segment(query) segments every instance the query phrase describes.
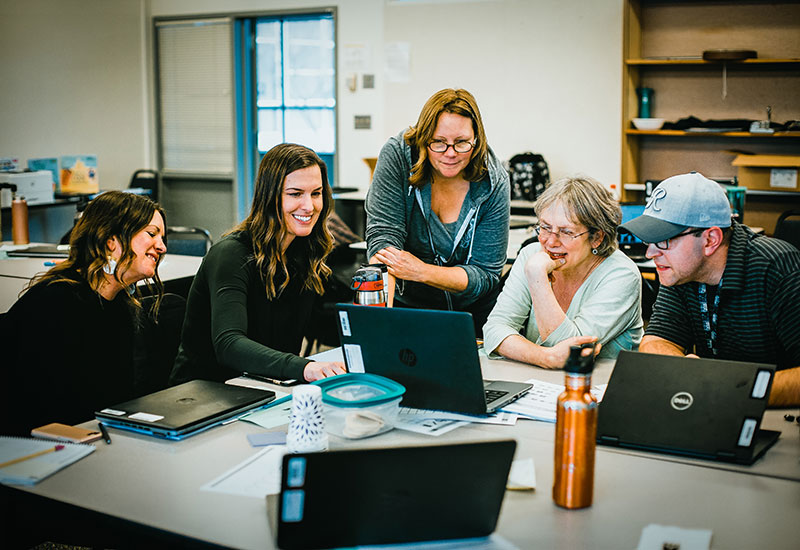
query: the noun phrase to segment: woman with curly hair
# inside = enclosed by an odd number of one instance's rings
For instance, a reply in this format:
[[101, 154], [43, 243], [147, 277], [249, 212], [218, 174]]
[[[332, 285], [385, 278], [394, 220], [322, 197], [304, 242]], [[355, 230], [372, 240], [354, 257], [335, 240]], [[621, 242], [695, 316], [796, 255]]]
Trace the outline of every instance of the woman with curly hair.
[[311, 381], [346, 372], [341, 362], [315, 362], [298, 356], [315, 302], [324, 292], [323, 283], [332, 270], [323, 262], [332, 249], [333, 241], [325, 222], [332, 209], [332, 198], [325, 164], [312, 150], [297, 144], [280, 144], [268, 151], [261, 161], [255, 185], [253, 203], [249, 216], [209, 250], [190, 288], [180, 347], [170, 380], [174, 384], [196, 379], [223, 381], [246, 372], [277, 378]]
[[163, 289], [157, 269], [165, 250], [165, 214], [157, 204], [145, 197], [119, 191], [108, 191], [91, 200], [71, 233], [69, 258], [33, 279], [24, 293], [2, 320], [4, 374], [1, 419], [3, 433], [29, 434], [31, 429], [52, 422], [74, 424], [91, 419], [97, 410], [134, 397], [134, 338], [141, 306], [137, 296], [137, 282], [145, 280], [156, 298], [151, 314], [155, 317]]

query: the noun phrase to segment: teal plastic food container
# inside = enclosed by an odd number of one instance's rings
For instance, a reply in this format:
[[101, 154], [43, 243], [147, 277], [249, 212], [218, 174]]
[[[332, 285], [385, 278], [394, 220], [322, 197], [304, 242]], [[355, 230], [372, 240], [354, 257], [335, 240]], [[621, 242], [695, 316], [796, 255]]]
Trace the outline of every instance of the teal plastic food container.
[[349, 373], [342, 375], [331, 377], [315, 382], [321, 388], [326, 429], [331, 434], [351, 439], [356, 439], [373, 436], [391, 430], [394, 426], [405, 389], [401, 384], [381, 376], [367, 373]]

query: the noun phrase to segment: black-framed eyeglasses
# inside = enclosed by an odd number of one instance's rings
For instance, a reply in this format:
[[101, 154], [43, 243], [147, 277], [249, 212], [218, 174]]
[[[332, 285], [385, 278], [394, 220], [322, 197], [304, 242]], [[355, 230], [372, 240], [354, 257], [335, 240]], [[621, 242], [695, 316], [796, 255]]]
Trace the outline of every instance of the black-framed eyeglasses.
[[657, 249], [662, 250], [669, 250], [670, 245], [670, 241], [681, 237], [693, 234], [698, 234], [704, 232], [709, 228], [695, 228], [683, 233], [681, 233], [675, 236], [660, 242], [647, 244], [654, 244]]
[[441, 153], [445, 153], [451, 146], [456, 153], [467, 153], [472, 150], [475, 144], [471, 141], [463, 140], [450, 144], [444, 141], [437, 140], [429, 143], [428, 147], [432, 152]]
[[561, 229], [554, 231], [552, 227], [540, 224], [535, 224], [534, 229], [539, 236], [546, 240], [550, 235], [555, 235], [560, 241], [563, 237], [567, 237], [573, 240], [577, 239], [578, 237], [590, 232], [590, 229], [579, 233], [575, 233], [568, 229]]

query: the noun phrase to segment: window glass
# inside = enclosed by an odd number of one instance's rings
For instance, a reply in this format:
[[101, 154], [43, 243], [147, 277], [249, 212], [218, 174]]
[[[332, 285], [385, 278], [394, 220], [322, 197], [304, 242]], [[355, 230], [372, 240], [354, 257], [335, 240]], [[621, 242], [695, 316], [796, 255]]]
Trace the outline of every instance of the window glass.
[[280, 142], [294, 142], [308, 146], [320, 154], [335, 155], [335, 105], [335, 46], [333, 17], [327, 14], [316, 16], [260, 18], [256, 25], [256, 46], [258, 149], [261, 154]]

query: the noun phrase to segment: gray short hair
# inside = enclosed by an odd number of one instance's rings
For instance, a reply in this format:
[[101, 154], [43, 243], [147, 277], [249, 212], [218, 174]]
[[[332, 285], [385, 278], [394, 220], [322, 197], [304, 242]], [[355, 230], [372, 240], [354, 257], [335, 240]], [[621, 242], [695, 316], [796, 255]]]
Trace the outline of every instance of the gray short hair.
[[617, 248], [617, 228], [621, 222], [622, 214], [619, 205], [609, 190], [596, 180], [586, 176], [570, 176], [559, 180], [549, 185], [539, 198], [534, 203], [534, 209], [537, 214], [556, 203], [562, 204], [569, 214], [573, 222], [577, 222], [589, 229], [592, 236], [599, 231], [603, 231], [603, 240], [597, 248], [597, 254], [602, 257], [606, 257], [612, 254]]

